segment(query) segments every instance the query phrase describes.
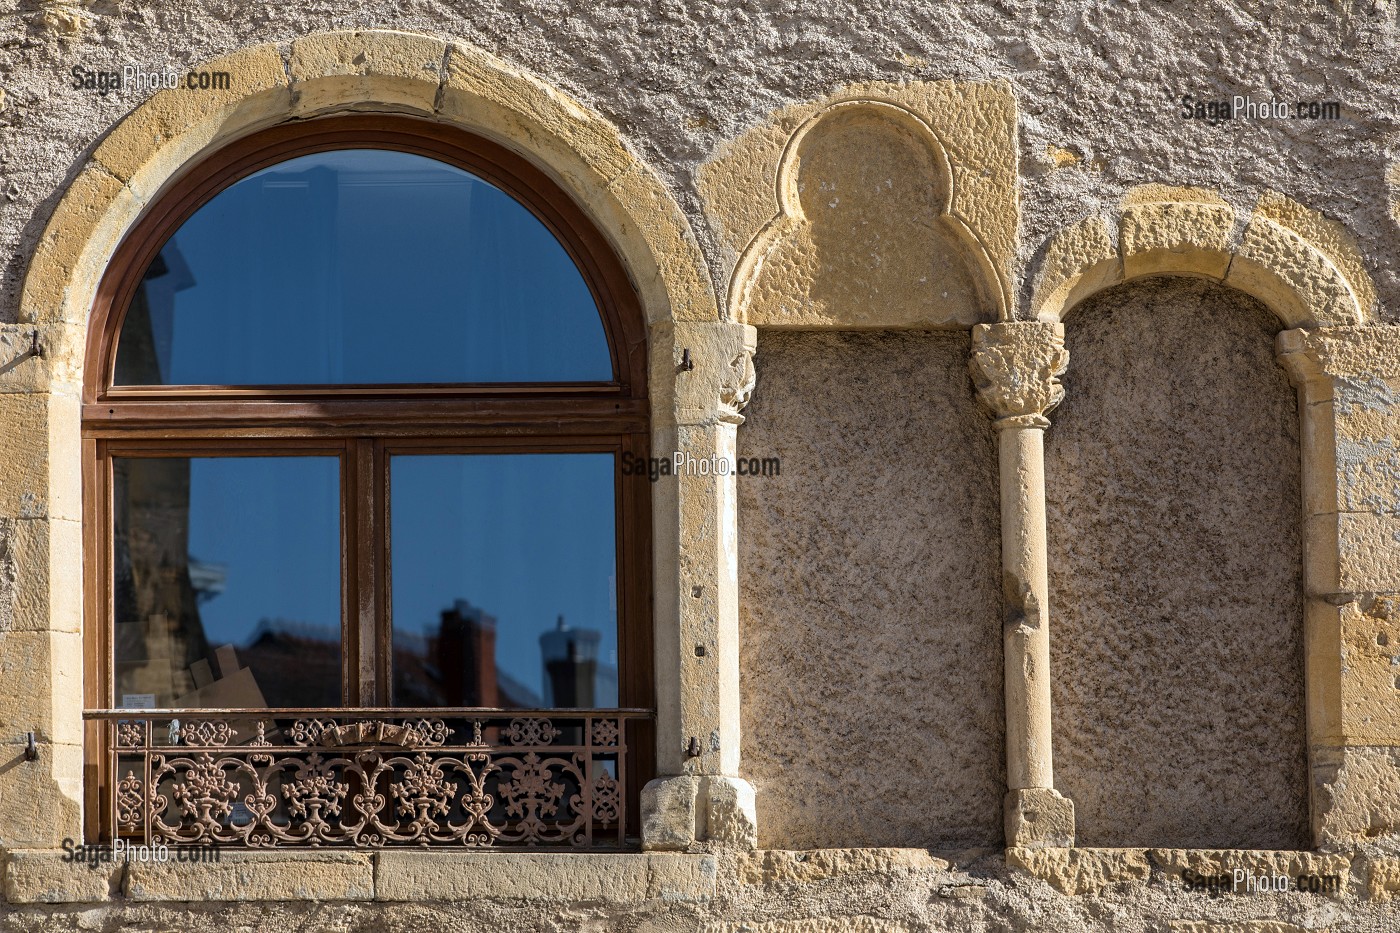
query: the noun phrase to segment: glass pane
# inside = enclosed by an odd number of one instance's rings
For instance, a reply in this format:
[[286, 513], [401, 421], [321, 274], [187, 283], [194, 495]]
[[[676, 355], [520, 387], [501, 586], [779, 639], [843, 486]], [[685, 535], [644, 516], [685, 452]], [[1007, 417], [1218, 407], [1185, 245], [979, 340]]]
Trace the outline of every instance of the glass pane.
[[148, 269], [122, 325], [114, 378], [115, 385], [263, 385], [606, 381], [614, 376], [601, 318], [587, 285], [563, 247], [535, 216], [503, 191], [460, 169], [419, 155], [382, 150], [343, 150], [293, 158], [243, 179], [211, 199], [174, 234]]
[[611, 707], [617, 704], [617, 616], [615, 551], [614, 462], [612, 454], [402, 455], [391, 460], [391, 523], [394, 701], [399, 706], [569, 707]]
[[341, 618], [339, 460], [325, 457], [264, 457], [260, 458], [119, 458], [114, 461], [114, 532], [115, 702], [118, 707], [165, 708], [340, 706], [341, 701], [340, 622]]

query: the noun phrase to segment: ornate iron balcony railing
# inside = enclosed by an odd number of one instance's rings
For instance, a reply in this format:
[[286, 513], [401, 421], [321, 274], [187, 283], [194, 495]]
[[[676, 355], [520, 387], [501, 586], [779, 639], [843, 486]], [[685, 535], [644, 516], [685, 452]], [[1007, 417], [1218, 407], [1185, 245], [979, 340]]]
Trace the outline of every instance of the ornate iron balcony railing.
[[556, 846], [574, 848], [613, 848], [625, 845], [629, 725], [653, 716], [644, 710], [495, 710], [437, 709], [343, 709], [91, 710], [84, 717], [100, 723], [109, 776], [103, 830], [107, 838], [134, 837], [147, 844], [221, 844], [246, 847], [448, 845], [476, 847]]

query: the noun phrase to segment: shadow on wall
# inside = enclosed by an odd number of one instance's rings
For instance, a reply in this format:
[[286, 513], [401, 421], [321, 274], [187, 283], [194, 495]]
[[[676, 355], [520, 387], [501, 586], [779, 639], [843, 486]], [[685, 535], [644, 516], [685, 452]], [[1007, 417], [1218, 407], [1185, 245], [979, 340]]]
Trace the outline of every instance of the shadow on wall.
[[1093, 297], [1067, 316], [1066, 400], [1054, 413], [1046, 444], [1056, 787], [1075, 801], [1079, 845], [1306, 849], [1308, 845], [1303, 671], [1300, 459], [1296, 397], [1274, 355], [1274, 336], [1283, 326], [1262, 304], [1243, 294], [1202, 280], [1155, 278], [1120, 286]]
[[739, 434], [740, 456], [781, 457], [780, 477], [739, 477], [741, 674], [744, 775], [756, 785], [762, 847], [913, 846], [947, 848], [1001, 845], [1004, 746], [997, 461], [990, 421], [976, 403], [968, 370], [967, 334], [769, 333], [760, 337], [759, 386]]

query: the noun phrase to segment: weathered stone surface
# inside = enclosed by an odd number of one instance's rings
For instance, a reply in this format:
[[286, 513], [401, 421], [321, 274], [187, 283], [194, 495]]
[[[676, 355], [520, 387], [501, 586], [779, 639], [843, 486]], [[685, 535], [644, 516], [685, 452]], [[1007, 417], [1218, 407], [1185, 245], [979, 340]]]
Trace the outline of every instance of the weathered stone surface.
[[1004, 820], [1007, 847], [1023, 848], [1062, 847], [1073, 846], [1075, 841], [1075, 813], [1072, 801], [1050, 788], [1028, 788], [1009, 790], [1004, 803]]
[[1329, 895], [1339, 898], [1345, 894], [1351, 868], [1351, 858], [1341, 854], [1286, 851], [1185, 849], [1153, 849], [1148, 852], [1149, 858], [1165, 875], [1168, 882], [1180, 882], [1186, 872], [1207, 876], [1233, 875], [1236, 870], [1242, 870], [1256, 877], [1284, 877], [1294, 881], [1301, 876], [1335, 877], [1340, 885]]
[[739, 881], [745, 885], [806, 884], [860, 873], [889, 873], [906, 869], [929, 870], [946, 870], [950, 863], [934, 857], [925, 849], [856, 848], [852, 849], [822, 849], [803, 851], [767, 850], [744, 855], [738, 861]]
[[[726, 250], [726, 267], [735, 269], [729, 299], [731, 316], [762, 326], [941, 327], [1010, 315], [1010, 257], [1016, 229], [1014, 103], [1005, 84], [944, 81], [853, 85], [821, 101], [778, 111], [740, 138], [728, 142], [700, 171], [699, 186]], [[917, 177], [938, 187], [916, 184], [905, 191], [903, 179]]]
[[757, 388], [738, 436], [742, 457], [780, 457], [781, 475], [739, 478], [742, 772], [757, 789], [759, 840], [766, 847], [898, 845], [957, 848], [999, 844], [1002, 838], [1003, 742], [997, 477], [992, 425], [972, 395], [966, 336], [765, 334], [759, 339]]
[[703, 933], [908, 933], [909, 928], [906, 924], [865, 916], [842, 916], [824, 918], [748, 923], [708, 924], [703, 929]]
[[385, 901], [409, 901], [458, 900], [484, 897], [590, 901], [692, 900], [710, 897], [715, 891], [717, 866], [713, 856], [672, 853], [626, 854], [549, 853], [486, 853], [386, 851], [375, 854], [375, 899]]
[[119, 891], [124, 867], [114, 862], [91, 865], [64, 860], [68, 853], [51, 849], [35, 850], [13, 849], [4, 856], [4, 899], [13, 904], [100, 902]]
[[1300, 926], [1280, 920], [1227, 920], [1223, 923], [1215, 923], [1210, 920], [1173, 920], [1169, 927], [1170, 933], [1328, 933], [1318, 927]]
[[1291, 327], [1358, 324], [1365, 320], [1365, 314], [1345, 277], [1327, 257], [1315, 249], [1299, 234], [1262, 215], [1256, 215], [1250, 220], [1224, 282], [1262, 300]]
[[1047, 882], [1063, 894], [1075, 896], [1097, 891], [1108, 886], [1127, 883], [1139, 883], [1147, 879], [1150, 873], [1150, 865], [1144, 849], [1101, 849], [1055, 848], [1030, 849], [1008, 848], [1006, 852], [1007, 865], [1022, 869]]
[[[96, 163], [145, 198], [155, 193], [170, 174], [217, 139], [229, 137], [261, 122], [287, 115], [291, 99], [281, 51], [271, 43], [244, 48], [201, 64], [200, 69], [228, 75], [228, 87], [211, 89], [170, 88], [158, 91], [112, 130], [92, 153]], [[100, 200], [90, 206], [96, 211], [106, 207]]]
[[150, 863], [132, 862], [127, 864], [121, 893], [132, 901], [168, 901], [187, 902], [307, 900], [371, 900], [375, 895], [375, 870], [370, 853], [342, 851], [267, 852], [234, 850], [221, 852], [218, 862], [180, 862]]
[[1280, 325], [1258, 302], [1203, 281], [1147, 279], [1107, 291], [1071, 313], [1065, 327], [1070, 361], [1065, 396], [1046, 438], [1052, 630], [1055, 787], [1074, 801], [1079, 845], [1158, 845], [1290, 848], [1307, 844], [1305, 763], [1298, 418], [1294, 392], [1274, 358], [1273, 338]]
[[1123, 209], [1119, 231], [1124, 277], [1129, 279], [1166, 272], [1197, 275], [1218, 280], [1224, 277], [1230, 264], [1229, 237], [1234, 225], [1234, 211], [1226, 204], [1173, 201], [1131, 204]]
[[1314, 820], [1319, 841], [1333, 847], [1350, 846], [1400, 836], [1400, 747], [1348, 747], [1337, 749], [1315, 749], [1313, 771]]
[[651, 850], [685, 850], [695, 843], [697, 836], [697, 796], [699, 792], [699, 780], [689, 774], [651, 780], [642, 790], [640, 800], [642, 815], [642, 839], [644, 848]]
[[1031, 305], [1032, 316], [1043, 321], [1059, 321], [1066, 312], [1094, 293], [1117, 284], [1123, 280], [1122, 258], [1103, 217], [1089, 217], [1065, 229], [1050, 242], [1037, 272]]
[[300, 115], [345, 106], [347, 102], [362, 101], [431, 114], [435, 109], [447, 47], [445, 41], [420, 34], [374, 30], [317, 34], [292, 41], [289, 68], [294, 112]]

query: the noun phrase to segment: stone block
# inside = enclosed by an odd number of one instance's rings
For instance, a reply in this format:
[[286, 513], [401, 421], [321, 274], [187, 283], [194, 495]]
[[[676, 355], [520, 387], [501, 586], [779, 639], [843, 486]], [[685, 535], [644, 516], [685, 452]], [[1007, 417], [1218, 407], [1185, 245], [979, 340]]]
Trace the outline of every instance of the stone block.
[[1114, 884], [1144, 882], [1150, 877], [1151, 868], [1145, 849], [1105, 849], [1049, 848], [1037, 849], [1007, 848], [1006, 853], [1007, 866], [1024, 870], [1048, 883], [1064, 894], [1074, 896], [1095, 891]]
[[1371, 900], [1384, 903], [1391, 901], [1400, 889], [1400, 858], [1380, 858], [1372, 861], [1367, 882], [1367, 895]]
[[713, 856], [654, 853], [639, 854], [507, 852], [471, 853], [465, 852], [386, 850], [375, 855], [375, 900], [386, 901], [474, 900], [483, 898], [576, 901], [636, 902], [654, 898], [689, 900], [709, 898], [714, 892], [717, 869]]
[[808, 884], [860, 874], [885, 875], [918, 871], [948, 871], [951, 866], [949, 862], [934, 857], [928, 850], [899, 848], [852, 848], [848, 849], [819, 849], [802, 851], [766, 850], [739, 856], [737, 870], [740, 883], [747, 885]]
[[706, 817], [706, 841], [748, 849], [756, 849], [758, 836], [755, 791], [750, 782], [734, 777], [706, 776], [704, 782]]
[[[13, 631], [75, 633], [80, 631], [82, 619], [82, 530], [79, 522], [55, 519], [0, 519], [0, 632]], [[8, 619], [6, 614], [6, 591], [10, 594]]]
[[1029, 788], [1009, 790], [1004, 799], [1004, 821], [1007, 846], [1026, 849], [1070, 847], [1074, 845], [1075, 831], [1074, 803], [1051, 788]]
[[46, 849], [11, 849], [5, 859], [4, 889], [5, 899], [12, 904], [42, 904], [100, 902], [119, 892], [124, 867], [114, 862], [97, 862], [89, 863], [72, 861], [70, 854], [62, 850]]
[[636, 163], [627, 150], [616, 127], [543, 81], [480, 49], [461, 43], [448, 45], [439, 113], [516, 149], [523, 149], [552, 173], [563, 177], [566, 189], [577, 192], [601, 189]]
[[1313, 820], [1316, 845], [1331, 848], [1344, 848], [1400, 838], [1400, 747], [1381, 747], [1314, 748], [1312, 753], [1313, 803]]
[[1329, 929], [1323, 927], [1301, 926], [1281, 920], [1225, 920], [1219, 923], [1212, 920], [1173, 920], [1168, 927], [1171, 933], [1329, 933]]
[[[0, 733], [0, 829], [0, 844], [16, 849], [57, 849], [64, 839], [81, 839], [81, 801], [83, 790], [83, 751], [82, 746], [52, 743], [43, 735], [38, 743], [39, 758], [34, 761], [25, 760], [24, 734], [7, 722]], [[67, 711], [76, 717], [81, 709], [80, 696]]]
[[273, 43], [246, 48], [202, 64], [199, 70], [228, 75], [228, 88], [201, 89], [179, 86], [158, 91], [138, 107], [110, 133], [94, 151], [94, 160], [144, 198], [155, 194], [162, 184], [211, 144], [287, 115], [291, 100], [281, 53]]
[[1123, 279], [1123, 264], [1119, 253], [1110, 236], [1106, 221], [1101, 217], [1089, 217], [1067, 228], [1050, 241], [1036, 277], [1031, 305], [1032, 311], [1038, 320], [1049, 322], [1059, 321], [1083, 299], [1103, 289], [1120, 283]]
[[289, 66], [294, 114], [305, 115], [332, 109], [353, 109], [357, 104], [384, 110], [386, 105], [429, 115], [435, 110], [447, 48], [445, 41], [419, 34], [378, 30], [367, 30], [315, 34], [293, 41]]
[[1197, 275], [1217, 280], [1223, 279], [1231, 261], [1229, 240], [1235, 221], [1233, 208], [1220, 204], [1193, 202], [1154, 202], [1127, 206], [1123, 209], [1119, 231], [1119, 245], [1123, 260], [1123, 276], [1127, 279], [1162, 273]]
[[188, 902], [225, 901], [364, 900], [374, 898], [374, 868], [370, 853], [343, 851], [295, 851], [271, 852], [219, 849], [217, 861], [147, 863], [133, 862], [127, 865], [122, 893], [133, 902], [160, 901]]
[[1361, 324], [1364, 318], [1347, 281], [1333, 264], [1298, 234], [1257, 213], [1249, 222], [1224, 283], [1251, 294], [1265, 303], [1291, 327]]
[[52, 214], [28, 264], [21, 300], [20, 322], [46, 324], [62, 320], [86, 322], [99, 277], [128, 224], [136, 217], [144, 204], [123, 181], [98, 164], [89, 164], [74, 180]]
[[632, 276], [649, 323], [667, 319], [679, 322], [716, 322], [720, 320], [719, 304], [693, 231], [664, 185], [650, 168], [635, 162], [628, 170], [615, 177], [607, 186], [606, 195], [587, 200], [586, 206], [602, 228], [612, 235]]
[[11, 741], [29, 731], [35, 731], [42, 741], [73, 745], [82, 744], [81, 712], [83, 701], [83, 648], [81, 635], [75, 632], [57, 632], [26, 630], [0, 634], [0, 742]]
[[642, 819], [642, 835], [643, 847], [648, 850], [685, 850], [695, 843], [697, 836], [697, 801], [699, 790], [699, 779], [689, 775], [652, 779], [642, 790], [640, 800]]
[[707, 923], [701, 929], [701, 933], [910, 933], [911, 927], [900, 921], [894, 921], [862, 915], [851, 915], [804, 919], [761, 922], [719, 923]]

